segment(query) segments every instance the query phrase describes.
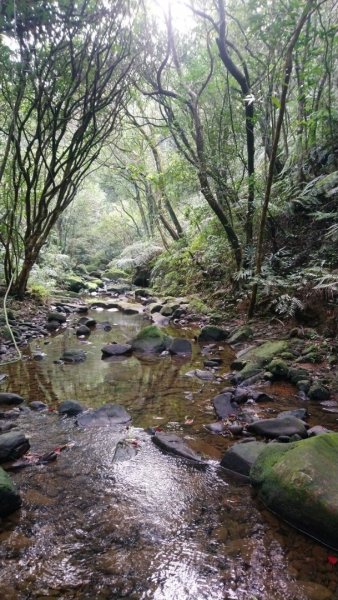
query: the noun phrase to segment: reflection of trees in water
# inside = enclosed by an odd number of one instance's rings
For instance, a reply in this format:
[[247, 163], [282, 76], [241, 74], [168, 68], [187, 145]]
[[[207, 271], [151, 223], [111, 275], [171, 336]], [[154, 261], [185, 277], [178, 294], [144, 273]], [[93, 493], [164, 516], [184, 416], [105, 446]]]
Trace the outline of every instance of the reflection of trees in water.
[[54, 379], [42, 363], [34, 360], [22, 360], [7, 366], [9, 377], [7, 387], [7, 391], [18, 393], [23, 396], [27, 402], [38, 400], [46, 403], [49, 405], [53, 405], [58, 402], [59, 398], [54, 389]]

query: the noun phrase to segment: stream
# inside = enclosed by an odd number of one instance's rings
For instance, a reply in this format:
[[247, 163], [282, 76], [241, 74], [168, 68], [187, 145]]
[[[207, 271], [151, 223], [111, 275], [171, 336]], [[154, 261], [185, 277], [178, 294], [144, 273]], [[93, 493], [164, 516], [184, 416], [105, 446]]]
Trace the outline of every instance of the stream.
[[[78, 340], [71, 328], [46, 340], [33, 341], [25, 351], [27, 359], [3, 367], [2, 372], [10, 375], [0, 390], [21, 394], [27, 402], [41, 400], [54, 410], [62, 400], [73, 399], [88, 407], [96, 408], [107, 402], [122, 404], [133, 417], [132, 426], [125, 434], [136, 440], [138, 453], [128, 461], [112, 462], [119, 436], [108, 427], [79, 428], [72, 418], [61, 419], [55, 411], [29, 412], [20, 417], [18, 426], [29, 437], [32, 451], [43, 453], [65, 444], [70, 444], [53, 463], [26, 468], [11, 474], [23, 498], [22, 508], [0, 523], [0, 598], [6, 600], [72, 599], [189, 600], [338, 600], [338, 569], [327, 561], [330, 551], [294, 530], [264, 509], [247, 483], [219, 467], [219, 460], [232, 440], [208, 432], [203, 425], [217, 420], [210, 400], [226, 386], [226, 381], [203, 381], [185, 374], [193, 369], [204, 369], [201, 348], [195, 343], [193, 355], [187, 359], [167, 356], [127, 357], [101, 360], [101, 349], [107, 342], [127, 342], [146, 324], [142, 315], [126, 315], [115, 310], [91, 310], [89, 314], [99, 322], [111, 322], [112, 331], [104, 331], [98, 325], [86, 342]], [[209, 457], [209, 466], [202, 468], [182, 459], [161, 453], [144, 430], [149, 427], [175, 431], [194, 449]], [[297, 407], [293, 386], [275, 384], [268, 389], [278, 396], [273, 406], [260, 407], [264, 414]], [[320, 423], [337, 431], [337, 417], [314, 404], [310, 409], [310, 425]], [[66, 349], [83, 348], [87, 354], [86, 362], [72, 364], [56, 363]], [[234, 355], [230, 347], [224, 345], [221, 354], [224, 361], [220, 373], [228, 372]], [[193, 338], [195, 331], [171, 328], [169, 334]], [[43, 361], [34, 361], [31, 354], [39, 347], [47, 354]]]

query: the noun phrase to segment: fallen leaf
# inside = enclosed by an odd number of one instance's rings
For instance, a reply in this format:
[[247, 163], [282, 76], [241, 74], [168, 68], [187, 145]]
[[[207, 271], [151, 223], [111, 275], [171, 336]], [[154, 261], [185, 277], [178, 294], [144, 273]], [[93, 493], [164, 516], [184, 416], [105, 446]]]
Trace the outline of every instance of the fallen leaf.
[[338, 562], [338, 558], [334, 556], [330, 555], [328, 555], [327, 559], [328, 563], [332, 565], [333, 566], [335, 566]]
[[185, 418], [184, 425], [192, 425], [194, 421], [194, 419], [192, 418], [190, 418], [186, 416]]

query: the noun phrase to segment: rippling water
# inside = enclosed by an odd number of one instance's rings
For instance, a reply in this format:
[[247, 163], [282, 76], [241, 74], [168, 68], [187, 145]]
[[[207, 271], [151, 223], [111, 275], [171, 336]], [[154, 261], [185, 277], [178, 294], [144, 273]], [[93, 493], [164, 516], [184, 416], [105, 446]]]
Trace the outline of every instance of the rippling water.
[[[208, 434], [202, 425], [215, 419], [210, 400], [225, 385], [224, 381], [204, 382], [184, 375], [193, 368], [204, 368], [200, 348], [195, 344], [193, 357], [187, 361], [168, 357], [129, 358], [121, 360], [101, 360], [100, 348], [108, 341], [127, 341], [145, 324], [140, 316], [124, 316], [118, 312], [94, 313], [98, 320], [112, 322], [111, 332], [95, 331], [89, 338], [90, 344], [79, 342], [71, 329], [41, 345], [47, 355], [44, 361], [27, 360], [7, 367], [11, 391], [21, 393], [28, 401], [41, 400], [53, 407], [65, 399], [75, 399], [89, 407], [115, 402], [123, 404], [133, 416], [133, 428], [121, 434], [137, 439], [138, 451], [135, 457], [123, 462], [113, 462], [114, 452], [121, 435], [106, 427], [84, 430], [77, 428], [71, 418], [62, 420], [53, 412], [21, 416], [20, 427], [29, 435], [33, 451], [44, 452], [62, 444], [75, 444], [60, 455], [55, 463], [27, 468], [12, 475], [23, 496], [23, 508], [3, 522], [0, 531], [0, 597], [7, 600], [51, 598], [70, 599], [238, 600], [332, 600], [338, 599], [337, 570], [327, 563], [328, 551], [290, 528], [268, 513], [255, 499], [249, 486], [218, 468], [217, 461], [230, 441], [225, 438]], [[198, 468], [180, 459], [163, 454], [153, 444], [143, 429], [150, 426], [175, 429], [196, 449], [211, 458], [207, 468]], [[276, 386], [272, 389], [279, 397], [274, 405], [260, 408], [264, 414], [297, 405], [292, 386]], [[68, 365], [53, 364], [65, 350], [80, 347], [87, 351], [87, 359], [84, 363]], [[227, 373], [232, 351], [226, 347], [221, 352], [225, 362], [219, 374]], [[313, 422], [323, 422], [324, 413], [313, 405]], [[325, 423], [334, 427], [337, 423], [333, 415], [327, 414]], [[180, 335], [192, 337], [194, 332], [181, 330]], [[187, 416], [195, 420], [192, 425], [184, 425]]]

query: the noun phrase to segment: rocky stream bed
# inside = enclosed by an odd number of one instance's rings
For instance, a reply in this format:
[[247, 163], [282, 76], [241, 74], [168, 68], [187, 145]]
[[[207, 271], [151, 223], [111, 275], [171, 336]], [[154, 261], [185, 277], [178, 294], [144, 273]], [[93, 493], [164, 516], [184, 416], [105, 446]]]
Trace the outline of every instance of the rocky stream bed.
[[[281, 340], [258, 334], [247, 325], [224, 328], [196, 322], [185, 299], [153, 299], [146, 290], [131, 291], [114, 288], [107, 295], [92, 297], [87, 304], [69, 300], [56, 301], [47, 315], [22, 322], [11, 318], [24, 358], [2, 366], [0, 377], [0, 513], [1, 597], [8, 599], [77, 598], [117, 598], [168, 600], [336, 600], [338, 596], [338, 404], [324, 345], [317, 342], [313, 329], [287, 331]], [[2, 348], [5, 359], [11, 356], [9, 343]]]

